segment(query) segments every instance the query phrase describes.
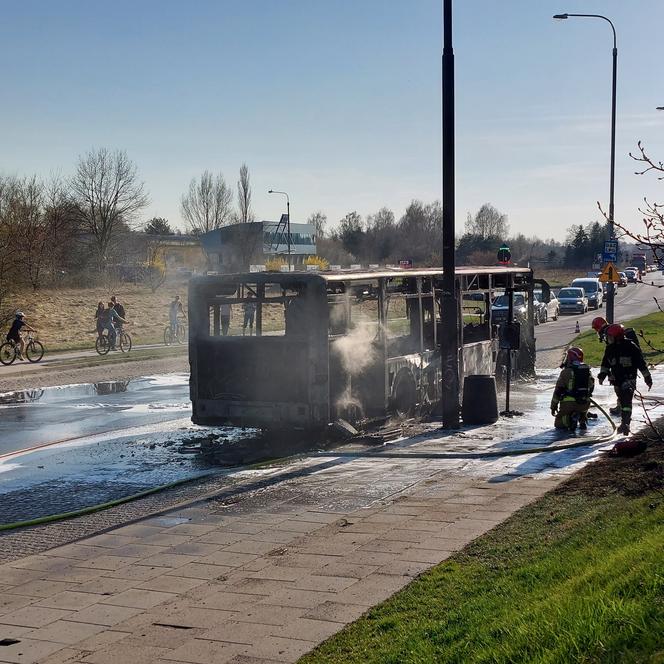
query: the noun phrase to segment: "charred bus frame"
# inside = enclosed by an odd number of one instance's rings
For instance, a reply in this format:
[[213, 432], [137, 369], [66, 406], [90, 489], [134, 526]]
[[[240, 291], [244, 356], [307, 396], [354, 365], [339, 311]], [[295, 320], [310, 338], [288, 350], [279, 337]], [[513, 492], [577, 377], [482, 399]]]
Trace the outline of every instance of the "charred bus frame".
[[[189, 281], [189, 356], [191, 368], [190, 392], [195, 423], [206, 425], [224, 424], [272, 429], [319, 429], [340, 418], [353, 422], [435, 410], [440, 401], [441, 385], [440, 353], [442, 268], [363, 271], [277, 273], [267, 272], [205, 276]], [[497, 328], [491, 321], [491, 300], [496, 291], [529, 293], [527, 320], [522, 323], [520, 365], [524, 371], [534, 371], [533, 274], [529, 268], [458, 267], [455, 276], [460, 322], [457, 338], [460, 375], [493, 374], [500, 359]], [[229, 330], [223, 314], [246, 306], [255, 307], [255, 328]], [[472, 300], [462, 298], [470, 292]]]

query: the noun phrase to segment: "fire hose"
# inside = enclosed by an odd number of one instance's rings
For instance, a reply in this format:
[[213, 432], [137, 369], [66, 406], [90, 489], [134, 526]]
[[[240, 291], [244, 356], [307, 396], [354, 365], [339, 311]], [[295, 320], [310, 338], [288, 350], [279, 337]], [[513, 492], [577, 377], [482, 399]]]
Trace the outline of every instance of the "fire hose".
[[[491, 450], [483, 452], [477, 452], [405, 453], [390, 453], [390, 457], [409, 458], [417, 458], [423, 456], [427, 458], [462, 458], [479, 459], [509, 457], [560, 451], [582, 447], [586, 447], [610, 442], [613, 438], [617, 428], [611, 417], [600, 404], [590, 398], [591, 403], [600, 410], [612, 427], [611, 433], [606, 435], [580, 439], [572, 442], [558, 445], [514, 449], [508, 450]], [[127, 496], [95, 505], [68, 512], [40, 517], [33, 519], [0, 525], [0, 532], [47, 524], [90, 514], [121, 505], [190, 482], [211, 476], [216, 473], [209, 473], [191, 478], [187, 478], [155, 487]], [[380, 449], [372, 452], [319, 452], [316, 456], [353, 457], [380, 456]]]

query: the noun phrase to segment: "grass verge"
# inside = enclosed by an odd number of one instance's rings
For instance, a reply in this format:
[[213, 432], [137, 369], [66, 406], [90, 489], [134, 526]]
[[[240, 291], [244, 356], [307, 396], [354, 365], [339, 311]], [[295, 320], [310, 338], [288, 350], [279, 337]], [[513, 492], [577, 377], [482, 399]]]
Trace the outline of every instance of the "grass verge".
[[599, 662], [664, 662], [664, 446], [660, 441], [644, 454], [632, 459], [605, 459], [590, 465], [553, 492], [524, 509], [444, 563], [427, 572], [403, 590], [300, 660], [304, 664], [324, 662], [400, 664], [408, 662], [500, 663]]
[[[639, 341], [646, 360], [649, 364], [656, 364], [664, 360], [664, 315], [660, 312], [655, 312], [645, 316], [622, 322], [627, 327], [633, 327], [638, 334], [642, 333], [644, 338]], [[604, 353], [605, 345], [599, 342], [596, 334], [592, 329], [577, 336], [570, 345], [580, 346], [584, 351], [584, 360], [588, 365], [599, 367]]]

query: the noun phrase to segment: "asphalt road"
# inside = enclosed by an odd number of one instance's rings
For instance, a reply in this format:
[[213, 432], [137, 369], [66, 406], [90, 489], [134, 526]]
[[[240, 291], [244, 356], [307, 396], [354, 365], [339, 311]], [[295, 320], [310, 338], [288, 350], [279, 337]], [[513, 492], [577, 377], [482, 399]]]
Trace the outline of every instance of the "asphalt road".
[[21, 391], [0, 395], [0, 457], [16, 451], [64, 440], [78, 440], [103, 433], [121, 432], [125, 429], [159, 424], [176, 419], [189, 418], [191, 409], [188, 390], [188, 377], [185, 373], [136, 379]]
[[[550, 321], [535, 328], [538, 368], [551, 368], [559, 365], [563, 351], [576, 336], [575, 326], [578, 320], [581, 332], [591, 329], [591, 321], [597, 316], [605, 316], [605, 307], [598, 310], [590, 310], [585, 314], [566, 314], [561, 316], [558, 321]], [[646, 275], [644, 283], [630, 284], [626, 287], [618, 289], [615, 300], [615, 320], [620, 322], [639, 317], [658, 310], [653, 297], [664, 297], [664, 293], [659, 289], [664, 287], [664, 278], [660, 272], [654, 272]], [[651, 282], [660, 287], [652, 287]]]

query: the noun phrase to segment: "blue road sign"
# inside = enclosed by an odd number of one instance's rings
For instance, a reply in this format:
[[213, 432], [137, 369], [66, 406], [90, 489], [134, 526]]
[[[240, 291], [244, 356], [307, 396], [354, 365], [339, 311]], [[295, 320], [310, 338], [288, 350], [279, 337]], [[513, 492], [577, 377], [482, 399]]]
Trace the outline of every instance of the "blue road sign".
[[603, 264], [610, 263], [608, 262], [616, 263], [617, 261], [617, 253], [618, 252], [614, 253], [603, 252], [602, 256], [602, 260]]
[[604, 248], [602, 258], [603, 263], [613, 262], [613, 263], [617, 262], [618, 242], [617, 240], [604, 240]]

